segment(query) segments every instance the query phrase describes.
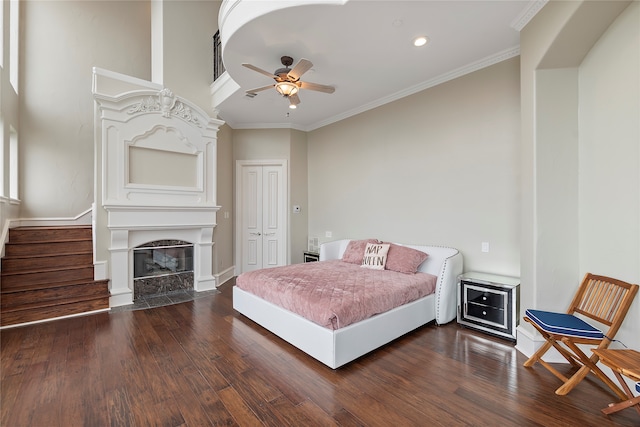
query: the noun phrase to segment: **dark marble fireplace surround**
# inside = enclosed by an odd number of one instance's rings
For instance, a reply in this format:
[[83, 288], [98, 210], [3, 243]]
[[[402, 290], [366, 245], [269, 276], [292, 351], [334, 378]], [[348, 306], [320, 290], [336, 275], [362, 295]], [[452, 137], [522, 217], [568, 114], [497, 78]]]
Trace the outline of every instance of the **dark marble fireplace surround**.
[[193, 244], [180, 240], [158, 240], [138, 246], [134, 250], [134, 303], [164, 295], [178, 295], [185, 292], [192, 293], [194, 288], [193, 255]]
[[[171, 263], [167, 264], [162, 262], [157, 266], [152, 260], [154, 255], [147, 254], [139, 259], [138, 271], [143, 265], [145, 270], [156, 270], [157, 275], [153, 277], [149, 275], [134, 280], [134, 303], [111, 308], [112, 312], [139, 310], [170, 305], [206, 297], [220, 293], [217, 289], [198, 292], [194, 290], [193, 265], [191, 271], [173, 272]], [[190, 243], [180, 240], [159, 240], [139, 246], [135, 249], [146, 249], [176, 245], [181, 246], [186, 244], [194, 248]], [[167, 269], [173, 274], [162, 274], [168, 273]], [[134, 273], [136, 268], [134, 260]]]

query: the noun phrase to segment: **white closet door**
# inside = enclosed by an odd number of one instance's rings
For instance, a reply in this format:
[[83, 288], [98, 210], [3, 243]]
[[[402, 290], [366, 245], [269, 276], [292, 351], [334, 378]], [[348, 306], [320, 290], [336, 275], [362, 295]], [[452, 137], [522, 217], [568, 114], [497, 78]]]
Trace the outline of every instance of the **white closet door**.
[[282, 167], [278, 166], [263, 166], [262, 218], [262, 267], [273, 267], [281, 265], [285, 265], [286, 245], [283, 239], [283, 230], [285, 226], [283, 219], [284, 215], [284, 206], [283, 201], [285, 198], [282, 190], [286, 187], [283, 184]]
[[242, 239], [242, 271], [251, 271], [262, 267], [262, 166], [244, 166], [242, 172], [242, 199], [241, 212], [243, 236]]
[[237, 225], [242, 229], [241, 241], [241, 263], [243, 272], [269, 267], [273, 267], [286, 264], [286, 185], [284, 169], [283, 165], [242, 165], [240, 189], [241, 211], [240, 219], [242, 223]]

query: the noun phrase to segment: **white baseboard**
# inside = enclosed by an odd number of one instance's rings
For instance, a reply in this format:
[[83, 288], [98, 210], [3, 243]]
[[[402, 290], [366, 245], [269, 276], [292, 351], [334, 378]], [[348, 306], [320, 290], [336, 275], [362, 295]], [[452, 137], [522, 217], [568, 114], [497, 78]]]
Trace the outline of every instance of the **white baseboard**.
[[[544, 338], [536, 332], [532, 333], [522, 325], [519, 325], [516, 329], [517, 342], [515, 348], [528, 358], [536, 352], [545, 342]], [[545, 354], [543, 358], [545, 362], [554, 363], [568, 363], [566, 359], [555, 349], [551, 347]]]
[[85, 316], [105, 312], [107, 312], [111, 309], [107, 308], [107, 309], [96, 310], [68, 315], [51, 318], [34, 321], [21, 323], [12, 325], [8, 325], [0, 327], [0, 330], [8, 329], [12, 328], [25, 326], [35, 324], [70, 318]]
[[111, 308], [120, 306], [129, 305], [133, 304], [133, 291], [128, 291], [130, 292], [125, 292], [117, 294], [111, 294], [109, 300], [109, 304]]
[[209, 276], [205, 276], [198, 278], [197, 282], [194, 282], [194, 290], [198, 292], [206, 291], [216, 289], [216, 280], [215, 276], [211, 275]]
[[231, 266], [225, 270], [215, 275], [216, 279], [216, 287], [218, 287], [230, 280], [235, 276], [235, 266]]
[[92, 209], [90, 208], [73, 218], [22, 218], [10, 220], [10, 228], [19, 227], [39, 227], [46, 226], [50, 227], [57, 226], [80, 226], [85, 225], [92, 226]]

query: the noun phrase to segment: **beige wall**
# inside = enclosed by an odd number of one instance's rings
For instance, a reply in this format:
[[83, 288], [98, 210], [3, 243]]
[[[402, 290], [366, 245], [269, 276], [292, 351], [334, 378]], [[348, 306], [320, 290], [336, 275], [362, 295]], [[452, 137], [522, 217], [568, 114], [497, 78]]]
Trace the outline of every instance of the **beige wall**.
[[199, 106], [211, 117], [215, 117], [211, 101], [210, 86], [213, 81], [213, 37], [218, 28], [218, 12], [221, 1], [170, 0], [162, 2], [162, 20], [163, 24], [158, 37], [162, 37], [162, 81], [157, 81], [173, 91], [177, 95], [185, 98]]
[[220, 207], [217, 217], [217, 224], [214, 230], [214, 242], [213, 255], [214, 257], [213, 268], [214, 273], [220, 273], [234, 266], [234, 232], [233, 221], [234, 215], [233, 190], [234, 168], [232, 136], [232, 129], [226, 125], [223, 125], [218, 132], [217, 137], [217, 203]]
[[[291, 263], [299, 263], [303, 262], [303, 254], [307, 249], [307, 233], [309, 209], [308, 208], [308, 166], [307, 161], [308, 157], [307, 138], [306, 132], [291, 130], [291, 157], [289, 178], [290, 182], [290, 205], [289, 209], [290, 227], [290, 239]], [[302, 208], [299, 213], [293, 211], [293, 205], [297, 205]]]
[[[464, 254], [464, 269], [519, 276], [519, 179], [520, 137], [519, 58], [514, 58], [310, 133], [308, 137], [309, 187], [309, 234], [324, 241], [342, 238], [378, 238], [397, 242], [454, 246]], [[481, 242], [489, 242], [489, 253], [481, 252]], [[328, 230], [333, 234], [331, 238], [325, 237]]]
[[[521, 311], [530, 308], [565, 310], [585, 272], [608, 275], [635, 283], [640, 282], [640, 175], [640, 134], [638, 126], [640, 92], [638, 76], [640, 72], [640, 19], [638, 2], [577, 1], [572, 2], [550, 1], [521, 32], [522, 155], [521, 276]], [[617, 337], [630, 347], [640, 347], [640, 303], [637, 298], [628, 317]]]
[[290, 135], [291, 131], [288, 129], [258, 129], [244, 130], [233, 130], [233, 140], [234, 160], [286, 159], [290, 160]]
[[23, 10], [22, 55], [20, 79], [21, 102], [20, 109], [20, 181], [22, 202], [20, 216], [26, 218], [71, 218], [90, 208], [93, 201], [93, 100], [91, 91], [92, 67], [99, 67], [144, 79], [150, 79], [150, 24], [149, 1], [125, 2], [100, 1], [21, 1]]

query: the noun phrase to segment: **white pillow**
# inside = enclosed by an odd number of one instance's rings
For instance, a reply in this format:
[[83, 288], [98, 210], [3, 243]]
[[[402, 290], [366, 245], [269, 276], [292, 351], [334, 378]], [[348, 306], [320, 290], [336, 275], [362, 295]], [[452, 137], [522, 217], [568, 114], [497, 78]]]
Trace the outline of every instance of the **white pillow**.
[[387, 254], [390, 248], [390, 244], [373, 243], [367, 243], [365, 248], [364, 255], [361, 266], [367, 268], [378, 270], [384, 270], [385, 268], [387, 258]]

